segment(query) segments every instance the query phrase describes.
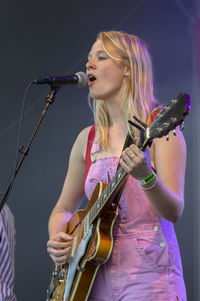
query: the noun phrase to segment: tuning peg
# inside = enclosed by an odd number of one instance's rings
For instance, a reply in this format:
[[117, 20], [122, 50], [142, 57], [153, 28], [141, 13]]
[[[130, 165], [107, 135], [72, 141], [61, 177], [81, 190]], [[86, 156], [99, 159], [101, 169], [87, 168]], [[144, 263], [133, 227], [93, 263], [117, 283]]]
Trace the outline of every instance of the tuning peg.
[[175, 137], [176, 135], [176, 129], [173, 129], [173, 133]]
[[166, 140], [169, 141], [169, 132], [166, 136]]
[[184, 121], [183, 121], [180, 126], [180, 130], [183, 131], [184, 127]]

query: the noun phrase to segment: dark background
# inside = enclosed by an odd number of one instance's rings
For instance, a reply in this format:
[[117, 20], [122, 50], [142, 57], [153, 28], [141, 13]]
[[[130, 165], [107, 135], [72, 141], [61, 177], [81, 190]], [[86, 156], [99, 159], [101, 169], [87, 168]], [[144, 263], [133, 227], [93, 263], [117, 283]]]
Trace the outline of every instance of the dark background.
[[[197, 121], [200, 109], [194, 49], [193, 25], [198, 15], [197, 10], [198, 0], [116, 0], [86, 1], [48, 0], [39, 1], [7, 0], [0, 3], [0, 30], [1, 34], [0, 59], [0, 85], [1, 89], [0, 106], [0, 192], [5, 189], [12, 170], [17, 137], [19, 116], [23, 97], [28, 83], [34, 79], [51, 75], [63, 75], [85, 70], [86, 58], [92, 44], [95, 40], [98, 32], [104, 30], [121, 30], [136, 34], [148, 44], [153, 62], [155, 77], [155, 94], [162, 104], [166, 104], [181, 92], [190, 93], [192, 100], [192, 110], [186, 121], [184, 133], [188, 150], [185, 190], [185, 209], [182, 217], [175, 227], [181, 251], [188, 297], [190, 301], [200, 300], [198, 289], [199, 279], [199, 207], [198, 201], [199, 193], [199, 165], [198, 150], [200, 150], [200, 140], [197, 130]], [[15, 217], [17, 234], [16, 259], [15, 292], [19, 301], [45, 300], [46, 290], [49, 283], [52, 267], [52, 263], [46, 251], [46, 242], [48, 238], [47, 228], [48, 218], [61, 190], [67, 168], [70, 151], [76, 137], [81, 129], [93, 123], [92, 113], [87, 103], [88, 88], [83, 89], [69, 86], [61, 89], [57, 96], [56, 101], [50, 108], [47, 115], [16, 180], [8, 202]], [[45, 99], [50, 87], [34, 86], [29, 93], [26, 105], [22, 142], [25, 146], [45, 104]]]

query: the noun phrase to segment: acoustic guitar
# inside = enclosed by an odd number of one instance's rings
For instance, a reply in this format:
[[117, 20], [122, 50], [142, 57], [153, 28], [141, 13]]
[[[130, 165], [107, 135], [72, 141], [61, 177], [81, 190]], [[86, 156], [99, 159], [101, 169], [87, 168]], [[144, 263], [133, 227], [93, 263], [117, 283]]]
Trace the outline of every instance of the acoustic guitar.
[[[46, 301], [85, 301], [87, 300], [100, 265], [104, 264], [109, 258], [111, 254], [113, 245], [113, 237], [112, 232], [114, 224], [118, 214], [118, 207], [119, 197], [116, 197], [128, 174], [120, 165], [114, 177], [108, 185], [100, 181], [95, 188], [87, 207], [83, 210], [79, 210], [73, 214], [67, 225], [67, 233], [73, 237], [73, 244], [71, 254], [67, 263], [58, 266], [54, 264], [50, 285], [47, 291], [47, 296]], [[190, 111], [190, 98], [188, 94], [180, 94], [177, 98], [171, 101], [169, 105], [158, 115], [150, 126], [146, 126], [136, 118], [144, 127], [144, 129], [132, 122], [136, 126], [140, 129], [140, 136], [139, 147], [142, 151], [151, 143], [154, 138], [159, 138], [169, 133], [169, 131], [174, 130], [178, 125], [182, 125], [185, 117]]]

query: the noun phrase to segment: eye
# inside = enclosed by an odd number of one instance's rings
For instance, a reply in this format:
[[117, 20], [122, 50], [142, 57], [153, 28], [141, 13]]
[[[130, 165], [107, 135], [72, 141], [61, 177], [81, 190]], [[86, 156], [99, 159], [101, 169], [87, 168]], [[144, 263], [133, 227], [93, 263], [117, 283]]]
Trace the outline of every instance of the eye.
[[98, 59], [101, 60], [106, 60], [108, 58], [104, 56], [99, 56]]

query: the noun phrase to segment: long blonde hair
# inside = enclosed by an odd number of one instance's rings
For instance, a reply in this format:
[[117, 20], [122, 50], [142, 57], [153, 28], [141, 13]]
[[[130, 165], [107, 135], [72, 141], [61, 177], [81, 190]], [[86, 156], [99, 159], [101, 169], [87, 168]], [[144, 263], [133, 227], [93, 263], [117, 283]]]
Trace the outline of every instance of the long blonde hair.
[[[151, 58], [144, 42], [137, 37], [133, 35], [118, 31], [110, 31], [108, 32], [100, 32], [97, 37], [97, 39], [101, 40], [104, 50], [109, 57], [121, 64], [121, 66], [129, 70], [130, 74], [126, 83], [124, 90], [124, 94], [121, 107], [123, 118], [128, 130], [128, 121], [134, 115], [145, 123], [149, 124], [151, 121], [152, 113], [160, 107], [153, 94], [153, 79]], [[101, 143], [102, 150], [106, 150], [108, 143], [108, 129], [109, 123], [107, 109], [104, 101], [95, 99], [93, 102], [94, 119], [97, 133], [97, 141]], [[114, 51], [108, 51], [108, 49], [112, 49]]]

